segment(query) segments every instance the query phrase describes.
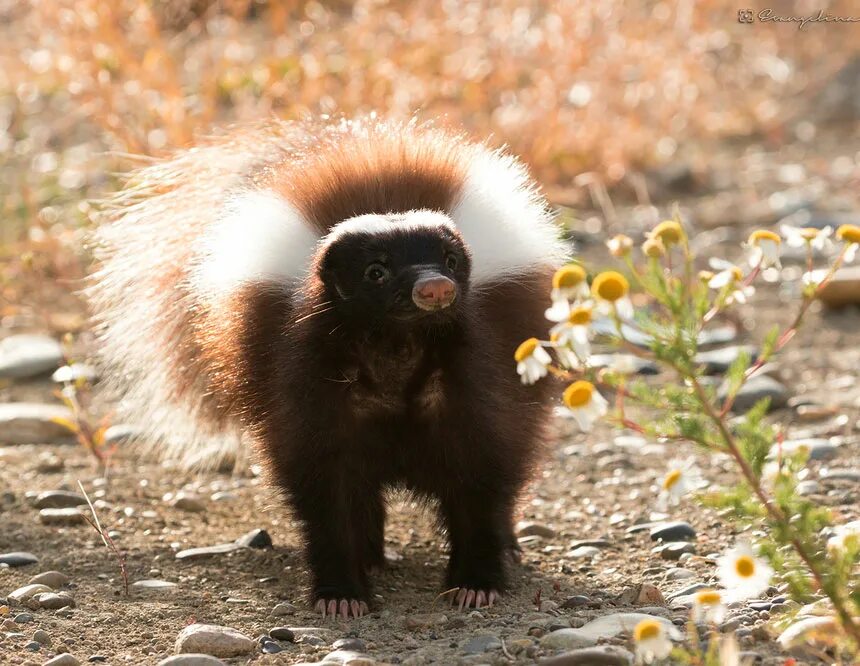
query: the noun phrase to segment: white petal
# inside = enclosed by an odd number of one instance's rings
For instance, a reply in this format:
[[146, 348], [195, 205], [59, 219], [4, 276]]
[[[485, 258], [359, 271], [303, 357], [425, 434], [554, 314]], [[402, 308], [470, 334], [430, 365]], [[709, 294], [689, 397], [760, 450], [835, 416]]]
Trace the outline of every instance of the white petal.
[[548, 320], [556, 322], [562, 322], [568, 319], [571, 309], [569, 301], [565, 298], [553, 298], [553, 302], [551, 307], [545, 311], [545, 316]]

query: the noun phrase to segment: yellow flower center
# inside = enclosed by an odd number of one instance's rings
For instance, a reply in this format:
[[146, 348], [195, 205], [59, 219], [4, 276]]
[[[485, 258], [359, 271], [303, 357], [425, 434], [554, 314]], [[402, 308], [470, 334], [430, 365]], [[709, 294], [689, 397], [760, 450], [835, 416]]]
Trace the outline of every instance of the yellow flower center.
[[555, 272], [552, 282], [552, 286], [557, 289], [562, 288], [570, 288], [575, 287], [585, 281], [586, 277], [586, 272], [581, 266], [575, 265], [569, 265], [563, 267]]
[[568, 317], [568, 322], [573, 325], [586, 326], [592, 321], [592, 315], [591, 308], [587, 307], [575, 307], [570, 313]]
[[820, 230], [813, 227], [808, 227], [802, 228], [799, 231], [800, 234], [805, 240], [810, 241], [814, 240], [819, 234]]
[[777, 244], [781, 244], [781, 237], [776, 233], [769, 230], [759, 229], [751, 233], [748, 239], [748, 243], [752, 245], [758, 245], [760, 241], [771, 241]]
[[680, 480], [682, 476], [682, 471], [677, 469], [676, 469], [669, 472], [664, 479], [663, 484], [663, 489], [667, 490], [671, 490]]
[[516, 362], [522, 362], [533, 354], [538, 346], [539, 342], [536, 338], [530, 338], [519, 345], [515, 352], [514, 357]]
[[677, 221], [671, 220], [666, 220], [657, 225], [654, 229], [651, 235], [660, 240], [667, 246], [681, 242], [684, 237], [684, 232], [682, 226]]
[[593, 395], [594, 387], [589, 381], [579, 380], [568, 386], [563, 393], [563, 401], [566, 406], [572, 409], [580, 408], [590, 403]]
[[634, 639], [636, 642], [640, 642], [659, 638], [662, 632], [662, 627], [659, 621], [653, 620], [643, 620], [637, 624], [634, 630]]
[[645, 255], [651, 258], [659, 258], [665, 255], [666, 251], [664, 244], [659, 238], [655, 237], [654, 238], [650, 238], [643, 243], [642, 250]]
[[736, 266], [729, 269], [734, 281], [738, 282], [742, 281], [744, 277], [743, 272], [739, 267]]
[[837, 231], [837, 237], [842, 240], [849, 243], [860, 243], [860, 226], [850, 224], [840, 225]]
[[750, 578], [755, 572], [755, 562], [751, 556], [739, 556], [735, 562], [735, 570], [738, 575], [743, 578]]
[[598, 275], [594, 280], [592, 286], [592, 290], [594, 294], [604, 300], [614, 302], [625, 296], [629, 290], [629, 284], [626, 278], [616, 271], [607, 271]]
[[718, 605], [721, 601], [721, 596], [719, 592], [715, 590], [707, 589], [699, 591], [695, 595], [695, 599], [698, 604], [708, 606]]

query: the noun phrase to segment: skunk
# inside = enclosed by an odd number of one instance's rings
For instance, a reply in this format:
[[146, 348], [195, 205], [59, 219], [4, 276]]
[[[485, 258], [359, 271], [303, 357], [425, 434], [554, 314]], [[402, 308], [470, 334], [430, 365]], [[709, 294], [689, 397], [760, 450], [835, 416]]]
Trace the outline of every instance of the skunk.
[[514, 370], [513, 353], [542, 317], [552, 272], [569, 257], [549, 209], [523, 165], [512, 156], [433, 125], [368, 119], [312, 122], [271, 121], [229, 131], [132, 174], [125, 189], [110, 201], [95, 237], [96, 268], [88, 289], [105, 376], [120, 396], [120, 409], [144, 428], [143, 442], [190, 465], [216, 465], [250, 447], [301, 524], [311, 582], [311, 601], [323, 615], [359, 616], [369, 611], [369, 569], [384, 562], [385, 490], [404, 489], [434, 504], [451, 545], [446, 584], [459, 608], [491, 605], [506, 588], [506, 563], [517, 548], [512, 526], [515, 501], [539, 457], [547, 409], [546, 388], [522, 386]]

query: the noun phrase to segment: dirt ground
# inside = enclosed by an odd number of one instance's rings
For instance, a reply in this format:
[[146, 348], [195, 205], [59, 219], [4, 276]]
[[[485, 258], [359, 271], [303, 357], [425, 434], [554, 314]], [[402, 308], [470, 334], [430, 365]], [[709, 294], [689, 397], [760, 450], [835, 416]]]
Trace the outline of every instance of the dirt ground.
[[[521, 503], [521, 519], [539, 523], [542, 536], [523, 537], [524, 563], [514, 571], [512, 589], [494, 609], [457, 613], [438, 598], [446, 560], [445, 547], [427, 514], [404, 498], [393, 498], [386, 534], [388, 568], [375, 578], [375, 599], [371, 615], [358, 621], [320, 620], [303, 601], [305, 578], [294, 524], [275, 496], [255, 476], [212, 473], [192, 475], [119, 451], [106, 479], [97, 473], [89, 453], [75, 445], [12, 445], [0, 448], [0, 551], [30, 551], [40, 559], [37, 565], [0, 570], [0, 600], [41, 571], [58, 570], [70, 577], [74, 609], [29, 611], [13, 605], [7, 620], [25, 612], [33, 617], [0, 642], [0, 664], [40, 664], [57, 651], [71, 651], [82, 663], [100, 656], [106, 663], [153, 664], [173, 653], [176, 636], [187, 625], [197, 621], [232, 627], [254, 638], [277, 626], [316, 628], [296, 635], [296, 642], [279, 641], [282, 652], [234, 658], [229, 663], [293, 663], [318, 661], [334, 650], [337, 639], [359, 638], [346, 646], [383, 663], [529, 663], [558, 651], [541, 647], [539, 637], [557, 627], [580, 626], [589, 619], [614, 612], [643, 610], [683, 622], [687, 612], [666, 599], [683, 587], [715, 579], [714, 556], [734, 544], [736, 533], [717, 513], [685, 503], [668, 517], [688, 521], [697, 531], [695, 555], [680, 563], [660, 559], [647, 532], [627, 533], [629, 527], [652, 519], [653, 500], [667, 460], [691, 447], [625, 439], [603, 424], [588, 436], [576, 432], [569, 420], [557, 418], [546, 461]], [[840, 522], [858, 518], [858, 481], [828, 479], [822, 468], [857, 468], [860, 403], [856, 372], [860, 364], [860, 309], [827, 312], [814, 308], [804, 332], [778, 361], [773, 372], [793, 394], [834, 410], [821, 420], [802, 419], [793, 408], [778, 409], [773, 416], [789, 424], [788, 437], [836, 437], [840, 445], [836, 459], [811, 463], [809, 479], [821, 481], [815, 497], [835, 510]], [[92, 528], [84, 524], [65, 527], [42, 525], [31, 498], [36, 492], [59, 489], [77, 490], [78, 480], [99, 504], [100, 517], [126, 556], [129, 580], [158, 579], [178, 584], [168, 591], [123, 594], [118, 565]], [[753, 304], [742, 309], [740, 342], [753, 342], [772, 321], [788, 321], [785, 285], [771, 284], [759, 289]], [[784, 663], [773, 641], [777, 616], [764, 611], [742, 616], [742, 647], [771, 664]], [[273, 549], [243, 549], [194, 561], [176, 560], [177, 550], [229, 542], [256, 528], [266, 529], [275, 545]], [[0, 401], [52, 401], [50, 381], [30, 381], [0, 388]], [[729, 461], [699, 457], [705, 477], [714, 484], [731, 481]], [[48, 631], [52, 644], [34, 653], [25, 647], [36, 628]], [[173, 507], [173, 496], [181, 491], [201, 499], [197, 512]], [[571, 555], [579, 540], [598, 541], [599, 553], [594, 558]], [[632, 600], [642, 583], [652, 583], [661, 593], [646, 592], [641, 604]], [[585, 240], [582, 252], [602, 262], [602, 250]], [[687, 579], [672, 580], [675, 566], [692, 572]], [[626, 636], [604, 640], [630, 647]], [[727, 249], [740, 230], [723, 236]], [[649, 381], [671, 381], [670, 374]]]

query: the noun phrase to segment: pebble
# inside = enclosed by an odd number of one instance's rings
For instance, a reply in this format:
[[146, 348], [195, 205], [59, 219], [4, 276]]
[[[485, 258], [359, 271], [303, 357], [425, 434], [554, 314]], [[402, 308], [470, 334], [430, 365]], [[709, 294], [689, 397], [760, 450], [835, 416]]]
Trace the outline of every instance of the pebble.
[[620, 367], [631, 370], [633, 374], [648, 375], [658, 375], [660, 371], [659, 365], [646, 359], [640, 358], [634, 355], [624, 354], [595, 354], [589, 357], [589, 362], [590, 366], [597, 369], [606, 367], [613, 368]]
[[823, 488], [820, 483], [814, 480], [805, 480], [798, 483], [796, 487], [797, 493], [802, 496], [806, 496], [819, 494], [823, 492]]
[[41, 509], [39, 512], [39, 519], [41, 523], [48, 525], [73, 525], [82, 524], [86, 522], [84, 515], [81, 511], [76, 508], [59, 508], [55, 509]]
[[18, 624], [27, 624], [33, 621], [33, 616], [28, 613], [20, 613], [14, 617], [14, 622]]
[[[788, 388], [778, 381], [766, 375], [757, 374], [748, 380], [737, 394], [731, 410], [736, 413], [748, 411], [759, 401], [765, 398], [770, 398], [769, 411], [785, 406], [790, 396]], [[727, 392], [727, 385], [723, 384], [717, 392], [717, 396], [720, 401], [726, 400]]]
[[601, 646], [597, 647], [588, 647], [569, 651], [552, 657], [542, 659], [537, 663], [547, 666], [628, 666], [633, 663], [634, 655], [621, 647], [611, 646]]
[[206, 512], [206, 506], [201, 500], [194, 496], [180, 493], [174, 500], [172, 504], [174, 507], [182, 511], [195, 513]]
[[47, 646], [51, 646], [52, 642], [50, 635], [46, 631], [39, 629], [34, 632], [33, 636], [33, 640], [41, 644]]
[[583, 632], [582, 629], [566, 628], [550, 632], [543, 636], [540, 640], [540, 645], [545, 649], [574, 649], [594, 646], [597, 642], [597, 637], [590, 633]]
[[359, 652], [363, 652], [367, 649], [365, 641], [358, 638], [354, 638], [349, 638], [339, 639], [332, 644], [332, 647], [337, 650], [345, 650]]
[[[784, 441], [781, 446], [782, 453], [785, 455], [792, 455], [801, 451], [806, 451], [810, 460], [827, 460], [836, 456], [839, 450], [838, 445], [829, 439], [819, 438], [809, 438], [805, 439], [796, 439]], [[769, 457], [773, 459], [778, 458], [780, 447], [777, 443], [770, 451]]]
[[157, 666], [226, 666], [225, 662], [217, 658], [207, 654], [199, 653], [185, 653], [187, 654], [174, 655], [166, 658], [158, 662]]
[[268, 532], [264, 529], [257, 528], [235, 539], [235, 543], [241, 546], [256, 549], [260, 549], [273, 548], [273, 542]]
[[56, 656], [44, 663], [44, 666], [80, 666], [80, 661], [72, 655], [68, 653], [64, 653]]
[[583, 558], [593, 558], [601, 553], [600, 549], [592, 546], [581, 546], [565, 554], [567, 557], [576, 559]]
[[43, 335], [25, 334], [20, 334], [7, 337], [0, 341], [0, 378], [9, 379], [24, 379], [36, 377], [47, 373], [58, 367], [63, 361], [63, 353], [61, 345], [51, 337]]
[[850, 468], [830, 468], [821, 470], [821, 476], [829, 480], [860, 481], [860, 469]]
[[818, 293], [819, 299], [830, 307], [843, 307], [847, 305], [860, 303], [860, 266], [849, 266], [840, 268], [831, 279]]
[[576, 608], [590, 603], [590, 598], [586, 596], [582, 595], [576, 595], [569, 597], [562, 603], [560, 607], [564, 609]]
[[501, 641], [497, 636], [490, 634], [477, 635], [470, 638], [463, 644], [462, 649], [465, 654], [479, 654], [501, 648]]
[[517, 537], [526, 537], [535, 536], [545, 538], [551, 538], [556, 536], [556, 531], [551, 527], [540, 523], [528, 521], [518, 522], [515, 528], [515, 533]]
[[30, 584], [38, 584], [45, 585], [55, 590], [70, 584], [70, 578], [64, 574], [58, 571], [47, 571], [33, 576], [29, 581]]
[[448, 617], [442, 613], [431, 613], [427, 614], [422, 614], [407, 616], [405, 619], [406, 628], [410, 629], [420, 629], [434, 626], [445, 625], [448, 621]]
[[211, 556], [234, 552], [243, 548], [240, 544], [234, 543], [228, 543], [202, 547], [192, 548], [179, 551], [174, 555], [177, 560], [186, 560], [190, 561], [207, 558]]
[[568, 547], [574, 549], [584, 546], [587, 546], [597, 548], [608, 548], [613, 545], [611, 541], [603, 539], [586, 539], [582, 540], [576, 540], [571, 542]]
[[31, 641], [25, 645], [25, 649], [30, 650], [28, 651], [36, 652], [40, 651], [42, 647], [41, 643], [35, 641]]
[[678, 567], [674, 567], [666, 571], [665, 578], [668, 581], [677, 581], [695, 578], [697, 574], [695, 572], [685, 568]]
[[38, 594], [43, 593], [48, 593], [52, 591], [50, 587], [42, 584], [30, 584], [15, 590], [7, 596], [9, 599], [16, 602], [21, 603], [28, 600]]
[[87, 503], [84, 496], [78, 493], [62, 490], [53, 490], [40, 493], [35, 499], [34, 506], [39, 509], [73, 508]]
[[341, 664], [345, 666], [373, 666], [376, 662], [368, 656], [361, 653], [347, 650], [337, 650], [328, 654], [323, 658], [322, 663], [332, 663]]
[[287, 627], [276, 627], [269, 630], [268, 634], [273, 638], [279, 640], [290, 642], [294, 642], [295, 638], [295, 635], [293, 631]]
[[39, 559], [31, 553], [22, 551], [20, 552], [10, 552], [0, 554], [0, 565], [6, 565], [10, 567], [20, 567], [38, 563]]
[[679, 542], [670, 542], [656, 547], [651, 551], [659, 554], [662, 559], [673, 561], [679, 560], [683, 554], [688, 553], [692, 554], [696, 552], [696, 545], [690, 542], [681, 541]]
[[261, 648], [262, 652], [266, 654], [274, 654], [279, 653], [284, 650], [278, 643], [273, 641], [270, 641], [263, 644]]
[[610, 638], [623, 633], [630, 633], [641, 620], [655, 620], [661, 623], [666, 629], [671, 637], [677, 636], [678, 633], [671, 621], [659, 616], [642, 613], [621, 612], [611, 614], [597, 618], [585, 624], [578, 631], [597, 640], [601, 638]]
[[12, 402], [0, 404], [0, 442], [12, 444], [39, 444], [53, 442], [74, 440], [75, 435], [67, 428], [53, 419], [61, 419], [67, 421], [73, 420], [74, 416], [68, 408], [60, 405], [33, 403]]
[[749, 357], [751, 363], [756, 362], [758, 355], [758, 350], [754, 346], [748, 345], [736, 345], [713, 350], [700, 352], [695, 356], [694, 361], [697, 365], [702, 365], [705, 373], [709, 375], [720, 374], [724, 374], [744, 351]]
[[196, 623], [186, 627], [179, 633], [175, 645], [175, 653], [203, 653], [218, 657], [233, 657], [247, 654], [255, 650], [257, 644], [251, 638], [232, 628], [214, 625]]
[[682, 541], [695, 540], [696, 536], [696, 531], [689, 523], [682, 521], [664, 523], [653, 527], [650, 531], [650, 539], [656, 541], [672, 542]]
[[838, 633], [839, 629], [834, 617], [808, 617], [793, 623], [780, 634], [776, 641], [785, 649], [789, 649], [793, 647], [815, 641], [816, 636], [825, 636], [830, 637]]
[[286, 602], [279, 603], [272, 609], [271, 614], [275, 616], [282, 616], [291, 615], [295, 613], [297, 609], [293, 604]]
[[61, 609], [67, 607], [74, 607], [75, 603], [73, 598], [69, 595], [65, 593], [61, 593], [45, 592], [47, 593], [36, 594], [33, 598], [40, 608], [51, 610]]
[[140, 592], [150, 592], [159, 593], [174, 590], [177, 586], [177, 584], [172, 582], [156, 579], [142, 579], [131, 584], [131, 588]]
[[620, 598], [622, 603], [626, 604], [654, 606], [658, 606], [665, 605], [665, 599], [659, 588], [652, 584], [648, 583], [640, 583], [629, 588], [622, 593]]

